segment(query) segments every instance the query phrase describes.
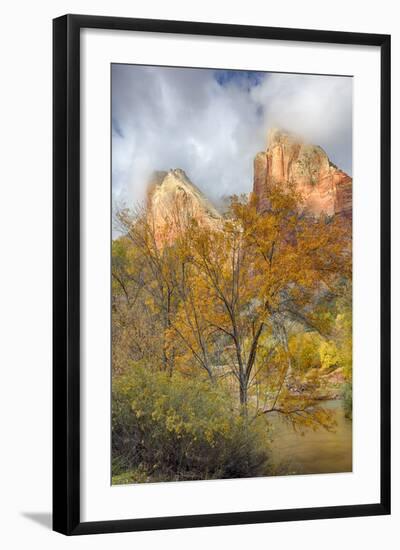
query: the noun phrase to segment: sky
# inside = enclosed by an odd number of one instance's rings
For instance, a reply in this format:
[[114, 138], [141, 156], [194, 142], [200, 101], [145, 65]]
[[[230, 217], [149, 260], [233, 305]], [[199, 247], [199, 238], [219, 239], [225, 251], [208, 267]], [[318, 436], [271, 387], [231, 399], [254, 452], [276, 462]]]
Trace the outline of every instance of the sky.
[[153, 171], [181, 168], [196, 185], [217, 205], [223, 196], [251, 192], [253, 176], [253, 160], [256, 153], [265, 149], [268, 129], [274, 126], [300, 135], [307, 141], [321, 146], [336, 165], [351, 175], [352, 171], [352, 77], [202, 69], [176, 68], [112, 64], [112, 193], [114, 206], [134, 207], [143, 201], [148, 180]]

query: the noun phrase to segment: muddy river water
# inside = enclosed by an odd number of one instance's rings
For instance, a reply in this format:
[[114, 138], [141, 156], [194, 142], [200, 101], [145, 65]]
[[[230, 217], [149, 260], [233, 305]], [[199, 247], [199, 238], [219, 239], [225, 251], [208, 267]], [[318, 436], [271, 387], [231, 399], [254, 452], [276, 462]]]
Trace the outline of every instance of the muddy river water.
[[329, 432], [322, 428], [315, 431], [307, 429], [303, 435], [295, 431], [277, 416], [272, 421], [274, 427], [273, 434], [273, 441], [271, 446], [272, 462], [277, 465], [284, 464], [289, 473], [298, 474], [345, 472], [352, 472], [352, 421], [345, 417], [342, 402], [339, 400], [325, 401], [323, 406], [333, 411], [337, 424], [334, 432]]

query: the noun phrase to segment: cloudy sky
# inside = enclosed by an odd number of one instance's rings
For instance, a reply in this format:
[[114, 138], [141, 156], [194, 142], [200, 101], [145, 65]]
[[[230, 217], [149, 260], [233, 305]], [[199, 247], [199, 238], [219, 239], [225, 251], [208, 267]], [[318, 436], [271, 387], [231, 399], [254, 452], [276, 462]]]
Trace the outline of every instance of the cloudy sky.
[[250, 191], [252, 187], [253, 158], [257, 152], [265, 149], [268, 128], [276, 126], [300, 134], [308, 141], [319, 145], [324, 149], [333, 162], [348, 173], [352, 174], [352, 79], [348, 77], [284, 74], [276, 73], [137, 66], [113, 64], [112, 69], [112, 183], [114, 204], [135, 205], [143, 200], [147, 181], [152, 171], [182, 168], [193, 182], [210, 198], [216, 202], [223, 196]]

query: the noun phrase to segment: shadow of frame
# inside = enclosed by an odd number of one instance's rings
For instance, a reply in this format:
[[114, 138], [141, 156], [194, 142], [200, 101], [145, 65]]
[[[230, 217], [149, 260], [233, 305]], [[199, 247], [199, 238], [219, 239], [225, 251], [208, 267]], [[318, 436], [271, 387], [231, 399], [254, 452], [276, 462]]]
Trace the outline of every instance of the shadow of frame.
[[49, 512], [22, 512], [22, 516], [33, 521], [38, 524], [47, 529], [50, 530], [52, 529], [52, 514]]

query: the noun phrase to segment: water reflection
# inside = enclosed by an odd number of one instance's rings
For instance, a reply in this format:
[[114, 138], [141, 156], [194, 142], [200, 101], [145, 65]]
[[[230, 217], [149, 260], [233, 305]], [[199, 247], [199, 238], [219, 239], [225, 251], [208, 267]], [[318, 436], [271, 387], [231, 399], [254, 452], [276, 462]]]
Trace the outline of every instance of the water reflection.
[[337, 426], [334, 432], [329, 432], [321, 428], [314, 432], [308, 429], [303, 436], [295, 431], [277, 416], [271, 419], [274, 426], [273, 441], [271, 449], [273, 463], [280, 470], [283, 465], [288, 474], [334, 473], [337, 472], [352, 472], [352, 421], [345, 417], [342, 402], [338, 400], [325, 402], [323, 406], [334, 411], [337, 422]]

